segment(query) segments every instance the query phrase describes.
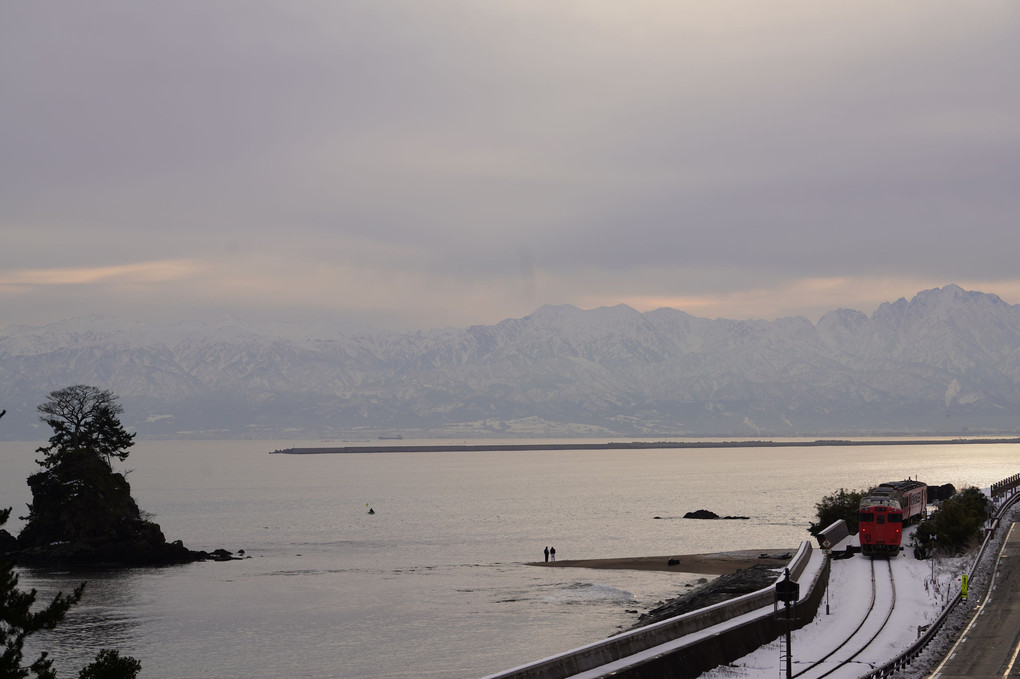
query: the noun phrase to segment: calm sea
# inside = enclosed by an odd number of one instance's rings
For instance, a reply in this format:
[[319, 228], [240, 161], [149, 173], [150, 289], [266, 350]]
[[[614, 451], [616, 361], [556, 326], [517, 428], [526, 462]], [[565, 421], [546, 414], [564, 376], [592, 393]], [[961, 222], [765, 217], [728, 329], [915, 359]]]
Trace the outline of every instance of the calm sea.
[[[37, 638], [30, 651], [50, 650], [62, 677], [72, 676], [102, 648], [115, 648], [142, 661], [142, 677], [414, 677], [475, 678], [601, 639], [636, 621], [636, 614], [679, 592], [697, 577], [683, 574], [534, 568], [545, 546], [554, 546], [560, 559], [662, 555], [744, 549], [795, 549], [805, 537], [820, 496], [842, 487], [854, 489], [901, 478], [984, 487], [1018, 471], [1018, 446], [1000, 444], [679, 450], [392, 453], [296, 456], [267, 454], [280, 447], [325, 445], [314, 442], [142, 442], [137, 443], [125, 465], [135, 498], [171, 538], [197, 549], [245, 550], [246, 560], [166, 568], [85, 573], [21, 571], [21, 583], [49, 595], [89, 580], [84, 600], [56, 631]], [[0, 443], [0, 506], [14, 506], [15, 518], [31, 498], [25, 480], [35, 469], [34, 443]], [[685, 512], [702, 508], [751, 520], [710, 522], [680, 519]], [[7, 528], [18, 531], [22, 523], [13, 517]]]

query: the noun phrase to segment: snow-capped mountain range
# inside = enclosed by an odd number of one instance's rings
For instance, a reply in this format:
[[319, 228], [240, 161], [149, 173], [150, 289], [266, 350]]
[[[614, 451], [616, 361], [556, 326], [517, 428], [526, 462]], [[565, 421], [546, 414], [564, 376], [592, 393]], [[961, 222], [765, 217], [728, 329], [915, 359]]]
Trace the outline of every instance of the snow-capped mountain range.
[[625, 305], [585, 310], [566, 305], [542, 307], [529, 316], [492, 325], [418, 332], [299, 335], [291, 329], [257, 330], [236, 322], [155, 326], [108, 317], [78, 318], [40, 327], [10, 327], [0, 330], [0, 406], [9, 412], [0, 425], [2, 439], [46, 439], [35, 410], [49, 391], [80, 382], [114, 390], [125, 407], [123, 423], [142, 437], [174, 437], [356, 440], [400, 433], [405, 437], [544, 436], [759, 436], [906, 433], [1015, 433], [1020, 430], [1020, 305], [1009, 305], [996, 296], [950, 285], [880, 306], [871, 316], [848, 309], [833, 310], [814, 324], [801, 316], [773, 321], [705, 319], [667, 308], [641, 313]]

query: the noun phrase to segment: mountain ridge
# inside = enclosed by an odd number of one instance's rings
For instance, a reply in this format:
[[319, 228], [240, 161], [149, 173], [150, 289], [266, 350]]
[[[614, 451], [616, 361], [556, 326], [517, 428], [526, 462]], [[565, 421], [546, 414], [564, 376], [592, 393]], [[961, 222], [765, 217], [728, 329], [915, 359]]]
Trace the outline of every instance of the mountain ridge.
[[815, 324], [800, 316], [766, 320], [704, 319], [667, 307], [642, 313], [624, 304], [587, 310], [568, 305], [544, 305], [528, 316], [486, 325], [412, 332], [302, 333], [277, 328], [269, 332], [237, 321], [154, 326], [112, 317], [85, 317], [37, 327], [22, 326], [0, 329], [0, 382], [9, 414], [0, 435], [8, 439], [40, 437], [35, 408], [50, 390], [81, 382], [115, 390], [125, 407], [124, 424], [146, 438], [363, 438], [396, 431], [416, 437], [553, 436], [775, 436], [884, 433], [1015, 432], [1020, 426], [1020, 308], [990, 294], [949, 285], [880, 305], [871, 316], [846, 308], [828, 312]]

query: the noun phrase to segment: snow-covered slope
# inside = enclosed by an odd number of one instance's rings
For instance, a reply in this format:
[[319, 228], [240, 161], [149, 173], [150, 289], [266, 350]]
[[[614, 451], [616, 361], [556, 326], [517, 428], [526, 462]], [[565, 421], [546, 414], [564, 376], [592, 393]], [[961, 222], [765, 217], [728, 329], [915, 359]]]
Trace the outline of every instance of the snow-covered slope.
[[624, 305], [590, 310], [548, 305], [525, 317], [487, 326], [406, 333], [307, 334], [276, 328], [269, 331], [234, 322], [151, 326], [109, 317], [78, 318], [42, 327], [9, 327], [0, 332], [0, 405], [10, 412], [0, 433], [5, 438], [36, 436], [34, 407], [53, 389], [81, 382], [115, 390], [126, 407], [125, 422], [143, 435], [275, 436], [348, 438], [397, 431], [412, 435], [548, 435], [589, 433], [624, 436], [839, 434], [890, 432], [929, 433], [973, 431], [1013, 432], [1020, 427], [1020, 310], [989, 294], [966, 291], [951, 285], [881, 306], [871, 317], [845, 308], [828, 313], [815, 325], [800, 317], [773, 321], [701, 319], [670, 308], [641, 313]]

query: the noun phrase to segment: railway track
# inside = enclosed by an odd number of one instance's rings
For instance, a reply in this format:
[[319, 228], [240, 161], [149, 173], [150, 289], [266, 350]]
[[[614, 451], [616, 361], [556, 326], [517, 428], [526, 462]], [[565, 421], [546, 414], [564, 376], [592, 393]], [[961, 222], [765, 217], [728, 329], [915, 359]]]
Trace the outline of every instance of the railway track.
[[[862, 673], [854, 660], [883, 632], [889, 621], [895, 608], [896, 600], [895, 584], [891, 561], [886, 559], [884, 569], [880, 566], [876, 568], [876, 561], [871, 561], [871, 600], [863, 617], [858, 625], [840, 644], [792, 675], [795, 679], [821, 679], [825, 677], [857, 677]], [[876, 571], [884, 574], [879, 576]]]

